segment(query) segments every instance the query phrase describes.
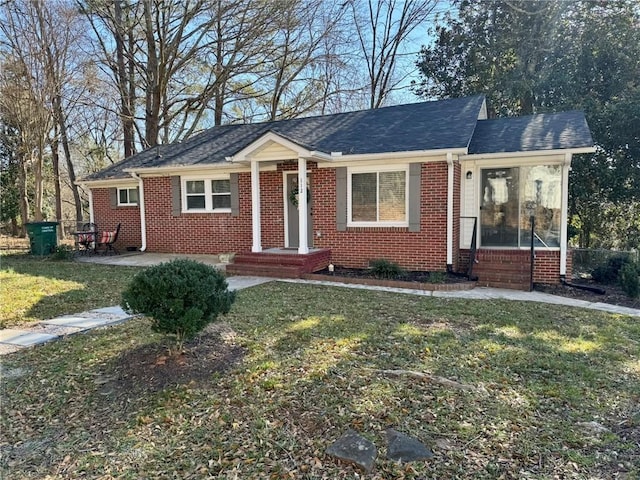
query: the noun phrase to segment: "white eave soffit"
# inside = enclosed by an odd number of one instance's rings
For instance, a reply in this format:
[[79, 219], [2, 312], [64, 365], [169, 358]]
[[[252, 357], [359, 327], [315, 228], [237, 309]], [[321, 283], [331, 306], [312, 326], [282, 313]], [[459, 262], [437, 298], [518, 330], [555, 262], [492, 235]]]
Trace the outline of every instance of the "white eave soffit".
[[460, 160], [489, 160], [513, 158], [535, 157], [559, 155], [592, 153], [596, 151], [595, 147], [583, 147], [579, 148], [546, 150], [525, 151], [509, 152], [502, 152], [460, 155]]

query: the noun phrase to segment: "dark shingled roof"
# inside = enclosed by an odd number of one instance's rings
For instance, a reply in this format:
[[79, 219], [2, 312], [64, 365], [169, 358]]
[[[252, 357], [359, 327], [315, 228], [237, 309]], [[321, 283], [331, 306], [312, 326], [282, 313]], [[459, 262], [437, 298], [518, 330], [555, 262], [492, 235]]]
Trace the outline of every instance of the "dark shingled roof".
[[309, 150], [327, 153], [359, 154], [463, 148], [467, 147], [483, 105], [485, 96], [477, 95], [472, 97], [408, 104], [377, 109], [253, 124], [217, 126], [205, 131], [182, 142], [148, 149], [85, 178], [85, 180], [101, 180], [130, 177], [122, 170], [134, 168], [203, 165], [221, 163], [270, 131], [282, 136]]
[[564, 149], [587, 147], [593, 146], [593, 141], [583, 112], [576, 111], [558, 113], [538, 114], [524, 117], [504, 118], [478, 121], [473, 137], [469, 146], [469, 154], [474, 154]]
[[485, 98], [481, 95], [471, 97], [418, 103], [330, 115], [251, 124], [218, 126], [207, 130], [182, 142], [151, 148], [84, 178], [84, 180], [105, 180], [131, 177], [124, 169], [136, 169], [220, 164], [269, 132], [273, 132], [311, 151], [319, 151], [324, 153], [341, 152], [345, 155], [467, 148], [471, 154], [543, 150], [586, 147], [594, 145], [582, 111], [490, 120], [478, 120]]

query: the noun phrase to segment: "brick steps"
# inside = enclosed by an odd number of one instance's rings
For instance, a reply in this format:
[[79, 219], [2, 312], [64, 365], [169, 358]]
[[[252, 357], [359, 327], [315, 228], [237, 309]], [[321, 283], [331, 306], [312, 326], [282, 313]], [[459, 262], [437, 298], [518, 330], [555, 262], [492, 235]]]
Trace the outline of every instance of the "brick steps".
[[321, 249], [302, 255], [295, 253], [283, 253], [266, 251], [257, 253], [251, 252], [237, 254], [234, 259], [234, 263], [227, 265], [226, 270], [227, 274], [236, 275], [267, 276], [278, 278], [300, 278], [305, 274], [324, 269], [330, 262], [332, 252], [328, 249]]
[[502, 288], [528, 291], [530, 288], [530, 256], [529, 252], [502, 254], [499, 252], [478, 252], [477, 259], [478, 263], [474, 265], [473, 271], [473, 275], [478, 277], [478, 285], [498, 288]]

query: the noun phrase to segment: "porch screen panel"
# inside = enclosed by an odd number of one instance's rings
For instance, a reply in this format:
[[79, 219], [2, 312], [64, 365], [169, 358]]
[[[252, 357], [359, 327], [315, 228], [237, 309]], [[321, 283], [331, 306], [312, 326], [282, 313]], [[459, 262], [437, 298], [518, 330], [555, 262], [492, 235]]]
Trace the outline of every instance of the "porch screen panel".
[[406, 172], [402, 171], [396, 171], [384, 172], [379, 172], [379, 221], [397, 221], [401, 222], [406, 220]]
[[351, 177], [351, 195], [352, 193], [351, 205], [352, 209], [351, 216], [352, 221], [364, 221], [373, 222], [377, 221], [377, 173], [354, 173]]

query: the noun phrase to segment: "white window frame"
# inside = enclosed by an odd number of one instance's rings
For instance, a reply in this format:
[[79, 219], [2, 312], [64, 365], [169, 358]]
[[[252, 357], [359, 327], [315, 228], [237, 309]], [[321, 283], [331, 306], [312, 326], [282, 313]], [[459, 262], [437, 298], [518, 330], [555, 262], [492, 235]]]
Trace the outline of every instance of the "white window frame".
[[[399, 164], [397, 165], [373, 166], [369, 166], [347, 167], [347, 227], [409, 227], [409, 198], [410, 194], [409, 189], [409, 164]], [[404, 221], [352, 221], [352, 174], [374, 173], [378, 174], [382, 172], [397, 172], [405, 172], [405, 217]], [[376, 202], [379, 206], [379, 189], [376, 187]]]
[[[138, 188], [136, 187], [121, 187], [117, 188], [117, 206], [138, 206], [139, 204], [139, 195]], [[138, 195], [138, 202], [131, 202], [130, 199], [130, 191], [135, 189]], [[127, 193], [127, 203], [123, 203], [119, 200], [121, 199], [120, 195], [121, 191], [126, 191]]]
[[[483, 170], [488, 170], [508, 168], [538, 167], [539, 166], [562, 166], [561, 163], [552, 161], [546, 162], [542, 162], [536, 159], [535, 161], [530, 160], [516, 163], [512, 160], [509, 162], [490, 162], [474, 169], [475, 181], [475, 194], [477, 226], [477, 247], [489, 250], [530, 250], [530, 245], [508, 246], [504, 246], [482, 245], [482, 220], [481, 215], [482, 197], [483, 193], [482, 188], [482, 176]], [[559, 237], [560, 246], [535, 246], [535, 250], [556, 251], [561, 251], [563, 243], [566, 245], [567, 240], [563, 238], [562, 232]], [[565, 172], [561, 168], [560, 183], [562, 185], [564, 181]], [[519, 214], [521, 206], [521, 192], [519, 189], [518, 196]], [[561, 198], [560, 211], [563, 209], [563, 202]], [[564, 208], [568, 209], [568, 205], [564, 205]], [[520, 234], [517, 235], [520, 243]], [[562, 223], [560, 227], [562, 230]]]
[[[212, 190], [211, 182], [214, 180], [230, 180], [230, 174], [225, 175], [201, 176], [190, 176], [181, 178], [181, 189], [182, 213], [232, 213], [232, 208], [213, 208], [213, 203], [212, 198], [214, 194]], [[205, 188], [204, 197], [205, 195], [205, 209], [187, 209], [187, 182], [191, 182], [193, 181], [203, 181]], [[228, 195], [231, 196], [231, 187]]]

